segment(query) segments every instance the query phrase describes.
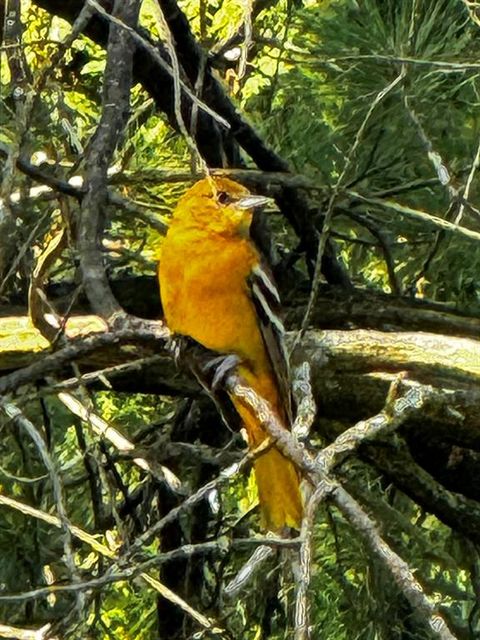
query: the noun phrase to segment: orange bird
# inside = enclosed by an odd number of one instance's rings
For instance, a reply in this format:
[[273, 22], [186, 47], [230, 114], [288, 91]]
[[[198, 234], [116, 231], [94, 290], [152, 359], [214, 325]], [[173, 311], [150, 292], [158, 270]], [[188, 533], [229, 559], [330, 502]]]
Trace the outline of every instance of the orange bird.
[[[267, 198], [252, 195], [241, 185], [227, 178], [217, 177], [200, 180], [180, 199], [174, 212], [168, 232], [162, 245], [159, 278], [162, 303], [167, 324], [172, 332], [192, 338], [205, 347], [222, 355], [235, 357], [235, 370], [255, 392], [268, 401], [279, 421], [287, 429], [290, 425], [290, 393], [287, 361], [282, 339], [283, 326], [276, 312], [280, 302], [278, 292], [250, 236], [249, 231], [254, 207], [265, 204]], [[274, 446], [255, 460], [255, 473], [263, 523], [266, 529], [279, 532], [285, 527], [300, 527], [302, 509], [298, 474], [292, 463]], [[250, 449], [258, 447], [267, 437], [256, 415], [232, 395], [231, 400], [245, 427]]]

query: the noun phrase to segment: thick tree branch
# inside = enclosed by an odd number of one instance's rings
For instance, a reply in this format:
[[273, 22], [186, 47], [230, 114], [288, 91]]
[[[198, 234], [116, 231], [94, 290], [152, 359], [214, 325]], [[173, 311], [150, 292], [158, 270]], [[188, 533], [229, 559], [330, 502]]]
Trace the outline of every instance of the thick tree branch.
[[133, 328], [90, 335], [86, 337], [74, 339], [66, 346], [53, 353], [44, 356], [34, 363], [0, 378], [0, 395], [16, 391], [23, 385], [33, 383], [59, 370], [65, 365], [76, 359], [91, 353], [103, 347], [138, 341], [154, 342], [169, 338], [169, 332], [159, 324], [157, 327], [147, 328]]
[[[98, 127], [85, 156], [86, 171], [85, 180], [85, 195], [81, 203], [81, 209], [78, 227], [78, 246], [84, 286], [93, 310], [108, 321], [123, 312], [113, 294], [105, 273], [100, 245], [103, 228], [103, 208], [107, 201], [107, 171], [112, 162], [114, 152], [126, 123], [128, 117], [132, 71], [132, 59], [134, 48], [130, 35], [123, 29], [112, 25], [110, 29], [102, 101], [102, 113]], [[136, 0], [117, 0], [114, 7], [114, 15], [128, 25], [136, 25], [140, 3]]]
[[[405, 385], [428, 385], [432, 390], [431, 398], [426, 405], [423, 419], [432, 422], [443, 437], [455, 426], [449, 437], [463, 441], [467, 446], [480, 447], [480, 416], [477, 405], [480, 399], [478, 388], [480, 353], [480, 343], [472, 339], [417, 333], [353, 330], [349, 331], [315, 331], [307, 332], [293, 360], [301, 362], [307, 360], [311, 363], [314, 394], [321, 407], [323, 416], [339, 419], [356, 419], [379, 411], [392, 377], [399, 372], [406, 372]], [[0, 370], [14, 369], [26, 364], [37, 367], [39, 376], [54, 371], [49, 365], [42, 373], [42, 358], [48, 362], [56, 353], [45, 357], [47, 344], [25, 321], [21, 341], [17, 341], [19, 319], [0, 319]], [[126, 376], [128, 387], [122, 387], [121, 369], [115, 383], [118, 389], [158, 392], [164, 388], [165, 377], [162, 373], [163, 363], [157, 371], [156, 365], [148, 362], [148, 375]], [[78, 356], [74, 350], [71, 357], [82, 357], [84, 365], [99, 366], [100, 356], [84, 357], [110, 340], [115, 341], [113, 332], [110, 337], [94, 336], [85, 338], [85, 343], [92, 341], [92, 346], [84, 351], [80, 341]], [[72, 337], [93, 327], [98, 331], [105, 329], [97, 317], [70, 318], [66, 326], [66, 337]], [[172, 379], [170, 388], [173, 393], [177, 384], [179, 393], [184, 393], [187, 388], [182, 378]], [[153, 337], [154, 333], [149, 324], [139, 322], [138, 328], [140, 340], [143, 332]], [[129, 358], [118, 353], [110, 366], [124, 362]], [[168, 331], [159, 329], [159, 340], [168, 337]], [[134, 339], [136, 327], [123, 332]], [[10, 375], [20, 375], [23, 382], [28, 380], [19, 370]], [[344, 400], [343, 404], [338, 403], [339, 394]], [[62, 366], [65, 360], [61, 358], [57, 366]]]

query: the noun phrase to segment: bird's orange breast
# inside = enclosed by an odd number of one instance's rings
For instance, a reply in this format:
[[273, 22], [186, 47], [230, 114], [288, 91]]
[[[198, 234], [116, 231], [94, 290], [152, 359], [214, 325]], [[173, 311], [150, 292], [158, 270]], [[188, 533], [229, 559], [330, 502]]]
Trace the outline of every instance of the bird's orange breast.
[[190, 336], [207, 348], [223, 353], [234, 353], [247, 360], [254, 360], [264, 348], [253, 303], [249, 295], [247, 281], [252, 268], [258, 261], [258, 253], [247, 240], [240, 238], [211, 237], [207, 234], [176, 233], [174, 228], [166, 237], [162, 250], [159, 275], [162, 301], [166, 322], [173, 332]]

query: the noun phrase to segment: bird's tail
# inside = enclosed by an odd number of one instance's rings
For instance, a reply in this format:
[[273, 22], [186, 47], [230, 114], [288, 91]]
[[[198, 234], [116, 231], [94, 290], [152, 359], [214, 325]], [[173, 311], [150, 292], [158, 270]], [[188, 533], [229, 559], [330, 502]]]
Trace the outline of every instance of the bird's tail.
[[[302, 516], [302, 504], [299, 475], [292, 462], [283, 456], [279, 450], [272, 446], [259, 456], [255, 461], [254, 466], [263, 526], [268, 530], [280, 532], [286, 527], [300, 528]], [[258, 422], [258, 418], [237, 400], [232, 398], [246, 428], [251, 449], [258, 448], [267, 436]]]
[[300, 528], [302, 509], [298, 474], [292, 463], [284, 457], [279, 450], [273, 447], [255, 461], [255, 473], [263, 523], [266, 529], [279, 532], [286, 527]]

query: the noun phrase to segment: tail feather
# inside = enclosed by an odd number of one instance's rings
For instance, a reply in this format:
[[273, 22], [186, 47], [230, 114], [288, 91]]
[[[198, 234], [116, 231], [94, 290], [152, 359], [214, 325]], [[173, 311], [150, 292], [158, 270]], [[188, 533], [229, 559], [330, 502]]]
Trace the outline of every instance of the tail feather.
[[288, 460], [275, 448], [271, 448], [258, 458], [255, 462], [255, 472], [263, 524], [267, 530], [278, 531], [286, 527], [300, 528], [302, 513], [302, 506], [299, 485], [299, 477], [294, 465]]
[[[268, 530], [279, 532], [286, 527], [300, 528], [302, 517], [302, 504], [299, 475], [293, 463], [284, 456], [279, 450], [272, 446], [263, 453], [255, 460], [254, 467], [261, 511], [262, 525]], [[265, 440], [266, 434], [259, 424], [257, 416], [238, 399], [231, 398], [242, 420], [247, 432], [250, 448], [255, 449]]]

